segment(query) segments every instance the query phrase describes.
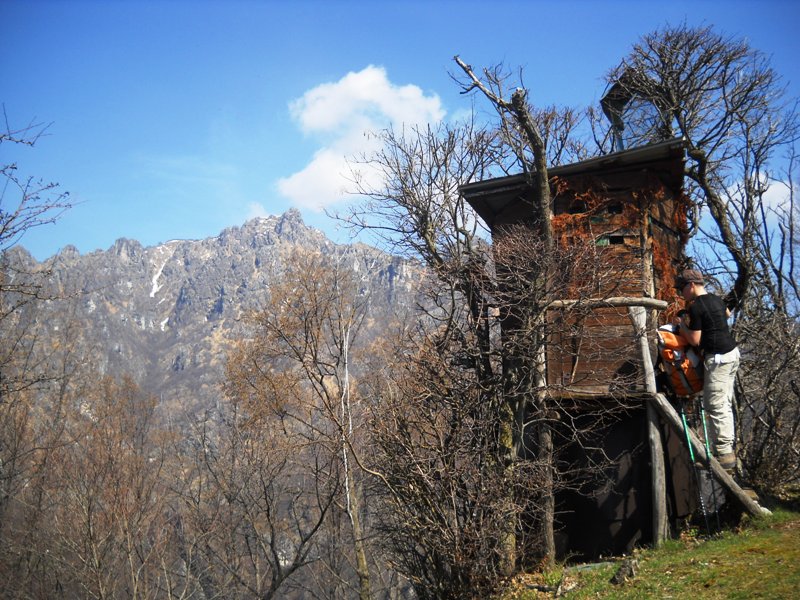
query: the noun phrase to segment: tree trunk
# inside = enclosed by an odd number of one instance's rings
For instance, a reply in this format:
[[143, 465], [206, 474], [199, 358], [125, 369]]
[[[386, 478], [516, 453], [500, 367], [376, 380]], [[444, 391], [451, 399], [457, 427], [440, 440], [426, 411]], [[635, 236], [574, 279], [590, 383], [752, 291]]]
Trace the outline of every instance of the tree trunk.
[[[537, 333], [535, 343], [535, 372], [536, 405], [540, 411], [540, 419], [538, 436], [539, 448], [539, 456], [543, 469], [542, 543], [545, 561], [551, 565], [555, 560], [554, 524], [555, 520], [554, 481], [554, 469], [552, 433], [548, 422], [549, 408], [544, 390], [547, 386], [546, 341], [544, 336]], [[534, 161], [532, 174], [535, 200], [534, 215], [535, 225], [543, 241], [544, 252], [551, 253], [553, 246], [552, 212], [550, 186], [546, 160], [546, 150], [545, 143], [528, 109], [525, 90], [516, 90], [512, 96], [511, 105], [516, 120], [524, 131], [533, 151]], [[540, 298], [547, 298], [548, 275], [545, 271], [533, 275], [532, 285], [542, 287]], [[539, 311], [537, 319], [546, 320], [546, 311]]]
[[526, 102], [526, 91], [522, 89], [514, 92], [511, 101], [511, 106], [515, 119], [524, 131], [533, 151], [534, 159], [532, 174], [536, 202], [534, 218], [537, 222], [537, 227], [542, 237], [547, 252], [553, 245], [552, 212], [550, 186], [548, 173], [545, 142], [533, 120]]
[[356, 570], [359, 582], [359, 600], [371, 600], [371, 585], [368, 562], [364, 543], [364, 539], [358, 507], [360, 506], [358, 495], [352, 482], [348, 486], [348, 496], [349, 514], [353, 531], [354, 543], [356, 558]]
[[340, 399], [342, 438], [342, 454], [345, 482], [346, 503], [347, 511], [352, 527], [354, 547], [356, 556], [356, 570], [359, 582], [359, 600], [371, 600], [371, 583], [362, 527], [360, 517], [360, 500], [354, 479], [351, 475], [349, 456], [349, 449], [353, 436], [353, 428], [350, 401], [349, 355], [350, 339], [350, 324], [341, 328], [340, 332], [342, 343], [341, 355], [343, 362], [343, 387]]
[[539, 444], [540, 460], [543, 466], [544, 475], [542, 484], [543, 492], [542, 520], [543, 518], [542, 537], [544, 558], [546, 566], [552, 566], [555, 560], [556, 551], [555, 546], [554, 528], [555, 502], [554, 497], [553, 456], [554, 450], [551, 430], [548, 421], [544, 418], [539, 425]]
[[[666, 482], [666, 474], [663, 445], [657, 412], [650, 402], [647, 402], [647, 415], [648, 437], [651, 460], [651, 479], [653, 498], [653, 545], [658, 548], [669, 536], [669, 527], [667, 515]], [[644, 307], [630, 306], [628, 311], [635, 328], [644, 375], [644, 380], [647, 391], [651, 394], [656, 394], [655, 375], [646, 334], [647, 313]]]
[[[538, 457], [543, 470], [542, 489], [542, 537], [544, 562], [549, 566], [554, 563], [556, 556], [554, 531], [555, 523], [554, 472], [554, 449], [551, 429], [549, 420], [551, 411], [546, 395], [547, 381], [547, 365], [546, 344], [542, 330], [535, 329], [535, 356], [534, 375], [535, 395], [534, 402], [539, 412], [538, 435]], [[537, 319], [542, 321], [546, 320], [546, 311], [541, 311]]]
[[[498, 458], [504, 462], [502, 467], [508, 475], [507, 480], [514, 481], [515, 477], [513, 471], [518, 454], [518, 437], [515, 425], [516, 417], [525, 399], [520, 399], [517, 394], [506, 394], [501, 406]], [[517, 524], [515, 518], [509, 518], [504, 520], [500, 546], [499, 571], [506, 577], [511, 577], [514, 573], [516, 568], [517, 548]], [[518, 374], [519, 370], [511, 364], [506, 370], [506, 378], [512, 370]]]

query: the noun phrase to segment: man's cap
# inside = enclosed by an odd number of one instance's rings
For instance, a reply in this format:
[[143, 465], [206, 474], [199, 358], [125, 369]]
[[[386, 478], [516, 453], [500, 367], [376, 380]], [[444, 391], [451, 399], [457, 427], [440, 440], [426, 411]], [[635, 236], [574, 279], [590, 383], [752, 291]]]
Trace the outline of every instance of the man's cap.
[[693, 269], [686, 269], [680, 273], [676, 279], [675, 284], [675, 289], [681, 289], [688, 283], [694, 283], [702, 285], [704, 284], [704, 279], [702, 274], [700, 271]]

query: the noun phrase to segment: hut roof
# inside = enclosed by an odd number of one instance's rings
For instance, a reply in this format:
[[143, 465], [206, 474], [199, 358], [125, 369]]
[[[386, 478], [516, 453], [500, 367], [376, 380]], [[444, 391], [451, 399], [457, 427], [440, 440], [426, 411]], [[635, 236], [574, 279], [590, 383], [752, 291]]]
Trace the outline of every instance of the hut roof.
[[[548, 168], [548, 175], [552, 177], [564, 177], [593, 174], [608, 174], [639, 169], [645, 165], [652, 165], [656, 163], [665, 163], [666, 167], [658, 170], [665, 184], [676, 190], [681, 188], [683, 179], [683, 163], [685, 155], [685, 142], [678, 137], [666, 141], [613, 153], [574, 163]], [[496, 221], [505, 221], [509, 210], [516, 212], [520, 202], [528, 199], [531, 192], [528, 175], [523, 173], [514, 175], [484, 180], [461, 186], [460, 191], [469, 204], [473, 207], [491, 229]]]

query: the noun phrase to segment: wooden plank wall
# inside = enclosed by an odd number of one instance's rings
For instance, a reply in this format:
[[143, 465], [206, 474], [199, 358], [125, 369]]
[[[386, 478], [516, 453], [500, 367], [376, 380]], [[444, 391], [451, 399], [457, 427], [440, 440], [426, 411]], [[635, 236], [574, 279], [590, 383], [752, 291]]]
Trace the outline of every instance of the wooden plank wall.
[[[583, 176], [560, 183], [554, 206], [554, 228], [556, 235], [574, 241], [577, 236], [593, 236], [604, 289], [598, 290], [598, 297], [622, 296], [673, 299], [671, 286], [684, 243], [677, 228], [681, 221], [681, 205], [670, 190], [653, 178], [640, 174], [621, 173], [599, 178]], [[548, 347], [548, 383], [557, 389], [562, 386], [583, 392], [604, 393], [627, 393], [644, 391], [640, 362], [636, 351], [634, 333], [626, 310], [622, 308], [599, 308], [586, 315], [577, 315], [576, 311], [550, 311], [549, 320], [552, 324]]]

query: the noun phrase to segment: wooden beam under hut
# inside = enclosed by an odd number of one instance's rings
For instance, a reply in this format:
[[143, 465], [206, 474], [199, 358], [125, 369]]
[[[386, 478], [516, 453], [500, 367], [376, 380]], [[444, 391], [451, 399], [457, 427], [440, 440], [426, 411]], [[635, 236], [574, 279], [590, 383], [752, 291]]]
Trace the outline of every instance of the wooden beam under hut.
[[[710, 462], [711, 469], [713, 474], [741, 506], [745, 510], [753, 516], [762, 516], [772, 514], [769, 510], [763, 507], [751, 498], [721, 466], [715, 457], [707, 455], [704, 445], [693, 431], [689, 430], [692, 447], [697, 458], [706, 463]], [[650, 398], [651, 404], [668, 423], [678, 431], [682, 431], [683, 426], [680, 417], [665, 396], [660, 393], [655, 393]]]

